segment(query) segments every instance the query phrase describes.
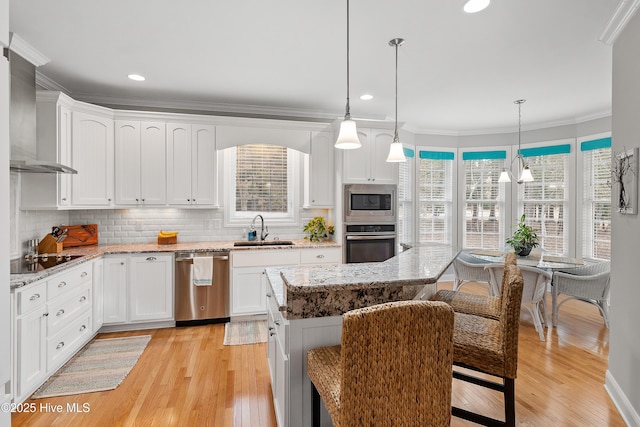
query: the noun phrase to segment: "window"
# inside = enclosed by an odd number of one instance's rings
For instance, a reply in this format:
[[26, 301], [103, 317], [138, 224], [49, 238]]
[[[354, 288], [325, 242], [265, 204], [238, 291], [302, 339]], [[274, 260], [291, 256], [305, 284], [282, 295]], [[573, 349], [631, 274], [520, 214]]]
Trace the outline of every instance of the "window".
[[505, 165], [506, 151], [489, 151], [485, 152], [463, 152], [464, 172], [464, 190], [463, 231], [463, 247], [468, 248], [500, 249], [504, 248], [504, 218], [505, 206], [504, 187], [498, 183], [498, 178]]
[[454, 221], [453, 208], [453, 192], [454, 184], [453, 176], [454, 152], [420, 151], [418, 186], [419, 210], [418, 226], [419, 242], [435, 242], [453, 244], [453, 225]]
[[295, 150], [283, 146], [259, 144], [253, 144], [227, 148], [224, 152], [227, 188], [227, 223], [232, 224], [236, 222], [243, 225], [257, 214], [281, 222], [295, 221], [297, 216], [294, 208], [296, 195], [294, 190], [297, 177], [299, 169], [295, 166], [300, 160], [300, 153]]
[[582, 232], [582, 257], [610, 260], [611, 249], [611, 138], [604, 138], [596, 140], [581, 142], [581, 150], [583, 158], [583, 170], [582, 219], [583, 223]]
[[535, 181], [518, 185], [520, 212], [526, 215], [526, 223], [531, 226], [537, 231], [540, 247], [553, 254], [563, 255], [569, 253], [568, 242], [568, 235], [569, 219], [567, 186], [569, 174], [569, 162], [570, 144], [524, 149], [520, 150], [529, 165]]
[[398, 241], [401, 243], [406, 243], [414, 241], [413, 224], [414, 217], [413, 210], [413, 192], [414, 172], [415, 168], [414, 163], [414, 157], [415, 153], [413, 149], [404, 148], [405, 156], [408, 158], [406, 162], [399, 163], [398, 203], [398, 234]]

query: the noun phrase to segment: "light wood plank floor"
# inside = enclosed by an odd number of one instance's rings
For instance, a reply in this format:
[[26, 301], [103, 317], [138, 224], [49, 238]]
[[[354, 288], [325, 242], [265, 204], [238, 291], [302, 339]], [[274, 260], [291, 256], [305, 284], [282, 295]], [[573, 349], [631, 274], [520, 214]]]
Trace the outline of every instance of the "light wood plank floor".
[[[150, 334], [152, 339], [135, 367], [120, 387], [112, 391], [26, 401], [26, 403], [64, 405], [68, 403], [89, 404], [90, 411], [86, 413], [53, 413], [38, 410], [34, 413], [13, 414], [12, 426], [90, 426], [94, 427], [135, 426], [236, 426], [271, 427], [276, 426], [266, 356], [266, 344], [238, 346], [222, 346], [224, 325], [209, 325], [195, 327], [103, 334], [99, 337], [108, 337]], [[527, 310], [522, 311], [519, 345], [519, 364], [516, 385], [516, 410], [518, 426], [625, 426], [603, 387], [607, 365], [609, 335], [596, 308], [586, 304], [572, 301], [561, 307], [559, 327], [546, 329], [546, 342], [540, 342]], [[496, 417], [502, 416], [502, 399], [500, 394], [458, 381], [453, 381], [453, 404]], [[483, 293], [482, 286], [470, 284], [463, 287], [465, 291]], [[471, 426], [476, 425], [453, 417], [451, 426]], [[441, 288], [451, 288], [451, 283], [443, 283]], [[547, 307], [550, 312], [551, 303], [549, 295]]]

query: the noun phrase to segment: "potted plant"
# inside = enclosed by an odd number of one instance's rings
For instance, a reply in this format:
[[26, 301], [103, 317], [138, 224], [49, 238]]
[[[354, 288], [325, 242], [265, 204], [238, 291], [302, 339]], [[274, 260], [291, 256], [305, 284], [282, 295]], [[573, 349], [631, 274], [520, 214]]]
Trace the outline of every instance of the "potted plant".
[[334, 234], [334, 227], [330, 222], [327, 226], [324, 217], [318, 216], [313, 218], [305, 225], [303, 231], [310, 234], [304, 237], [311, 241], [320, 241], [325, 239]]
[[520, 219], [520, 221], [517, 225], [517, 228], [512, 237], [506, 240], [506, 243], [514, 248], [515, 253], [519, 256], [528, 256], [534, 247], [538, 246], [538, 238], [536, 232], [532, 227], [525, 224], [525, 215], [523, 214]]

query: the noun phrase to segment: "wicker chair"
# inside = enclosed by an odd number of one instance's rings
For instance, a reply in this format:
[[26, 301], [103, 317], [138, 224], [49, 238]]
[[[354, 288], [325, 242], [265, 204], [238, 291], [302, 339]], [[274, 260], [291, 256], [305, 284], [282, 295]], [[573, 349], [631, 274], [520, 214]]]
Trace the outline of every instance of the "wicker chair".
[[454, 416], [489, 426], [500, 425], [515, 426], [515, 381], [517, 369], [519, 320], [524, 282], [519, 268], [514, 265], [507, 265], [505, 270], [499, 320], [457, 312], [455, 313], [454, 336], [454, 365], [502, 378], [500, 383], [458, 371], [454, 369], [453, 376], [454, 378], [502, 392], [504, 396], [505, 414], [505, 422], [456, 407], [451, 408]]
[[[559, 307], [569, 300], [574, 299], [594, 304], [599, 310], [604, 320], [606, 327], [609, 328], [608, 303], [610, 288], [610, 262], [607, 261], [568, 270], [555, 272], [553, 276], [552, 287], [552, 321], [554, 326], [557, 326], [558, 315]], [[558, 303], [558, 296], [561, 294], [569, 296]]]
[[[442, 301], [451, 305], [455, 312], [470, 314], [491, 318], [498, 320], [501, 312], [502, 300], [504, 296], [501, 289], [499, 297], [490, 295], [489, 296], [473, 294], [453, 290], [439, 290], [432, 298], [432, 300]], [[504, 265], [516, 265], [517, 259], [514, 253], [510, 252], [505, 255]], [[485, 271], [485, 274], [490, 277], [489, 271]], [[506, 274], [506, 269], [503, 273]]]
[[454, 313], [446, 303], [427, 301], [402, 301], [382, 304], [344, 313], [342, 331], [342, 345], [316, 348], [307, 352], [307, 370], [313, 389], [313, 426], [318, 427], [320, 423], [320, 396], [324, 402], [335, 427], [368, 426], [450, 426], [451, 409], [453, 334]]
[[491, 264], [472, 257], [468, 252], [460, 252], [454, 260], [452, 265], [454, 273], [454, 285], [453, 290], [458, 291], [463, 284], [467, 282], [474, 282], [487, 285], [489, 294], [492, 295], [492, 291], [493, 289], [490, 282], [491, 279], [484, 267]]
[[[522, 305], [531, 313], [536, 331], [539, 333], [539, 337], [541, 341], [545, 341], [544, 332], [544, 326], [546, 323], [546, 309], [544, 297], [547, 287], [551, 282], [552, 276], [550, 272], [533, 267], [521, 266], [520, 268], [524, 281], [524, 287], [522, 299]], [[492, 283], [500, 289], [503, 282], [496, 279], [504, 274], [504, 266], [500, 265], [494, 265], [486, 267], [492, 277]]]

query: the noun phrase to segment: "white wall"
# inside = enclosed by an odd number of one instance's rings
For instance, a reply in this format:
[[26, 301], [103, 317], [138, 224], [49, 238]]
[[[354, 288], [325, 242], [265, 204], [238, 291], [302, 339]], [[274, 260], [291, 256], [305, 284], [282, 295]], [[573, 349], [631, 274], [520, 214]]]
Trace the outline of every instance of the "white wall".
[[[640, 300], [640, 270], [638, 270], [638, 246], [640, 242], [640, 215], [621, 215], [614, 212], [612, 220], [611, 324], [610, 333], [609, 369], [607, 373], [606, 387], [628, 425], [640, 426], [640, 336], [637, 329], [640, 324], [640, 311], [638, 307]], [[613, 99], [612, 148], [614, 153], [640, 146], [640, 58], [638, 51], [640, 44], [640, 14], [636, 14], [628, 24], [614, 45], [613, 54]]]

